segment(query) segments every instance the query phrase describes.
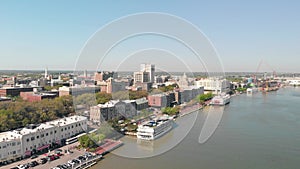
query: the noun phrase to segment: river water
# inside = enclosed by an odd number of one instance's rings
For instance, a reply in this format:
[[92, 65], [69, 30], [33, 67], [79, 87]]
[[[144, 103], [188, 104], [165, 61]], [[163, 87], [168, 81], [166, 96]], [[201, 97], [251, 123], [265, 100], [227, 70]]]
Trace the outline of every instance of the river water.
[[[252, 169], [300, 169], [300, 88], [287, 87], [283, 88], [276, 92], [271, 92], [266, 94], [258, 93], [248, 96], [244, 94], [232, 98], [230, 104], [226, 106], [220, 123], [217, 129], [210, 139], [202, 145], [198, 140], [201, 129], [209, 112], [205, 109], [201, 111], [180, 118], [176, 120], [177, 125], [171, 132], [153, 142], [140, 143], [136, 139], [129, 137], [121, 138], [124, 142], [124, 146], [105, 156], [105, 158], [92, 168], [94, 169], [98, 168], [105, 169], [151, 169], [155, 168], [160, 169]], [[186, 137], [181, 141], [184, 133], [188, 133]]]

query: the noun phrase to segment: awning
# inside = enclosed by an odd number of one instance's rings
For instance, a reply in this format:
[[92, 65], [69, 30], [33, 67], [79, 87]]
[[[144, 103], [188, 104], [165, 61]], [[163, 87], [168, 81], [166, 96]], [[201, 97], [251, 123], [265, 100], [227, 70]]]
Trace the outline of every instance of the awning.
[[24, 154], [27, 156], [31, 156], [31, 151], [27, 150], [27, 152], [26, 150]]
[[51, 145], [49, 144], [42, 146], [36, 149], [39, 151], [47, 148]]

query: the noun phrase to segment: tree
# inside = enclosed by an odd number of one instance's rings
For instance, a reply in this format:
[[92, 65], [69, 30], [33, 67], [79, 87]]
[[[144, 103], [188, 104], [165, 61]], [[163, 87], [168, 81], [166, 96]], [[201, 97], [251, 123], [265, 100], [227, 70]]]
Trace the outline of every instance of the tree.
[[104, 92], [100, 92], [96, 94], [96, 98], [97, 104], [103, 104], [111, 100], [112, 99], [112, 95], [108, 93]]
[[206, 94], [202, 94], [197, 96], [197, 100], [201, 103], [203, 103], [208, 100], [212, 98], [213, 96], [213, 94], [212, 93], [208, 93]]
[[112, 98], [115, 100], [128, 100], [129, 98], [129, 92], [127, 91], [116, 91], [118, 92], [115, 92], [112, 94]]
[[83, 148], [92, 148], [97, 146], [95, 142], [89, 137], [91, 136], [85, 135], [82, 136], [78, 138], [80, 139], [78, 139], [80, 144]]
[[95, 94], [90, 93], [86, 93], [81, 95], [80, 95], [74, 98], [74, 104], [77, 105], [83, 105], [87, 107], [88, 108], [92, 106], [96, 105], [96, 98]]
[[148, 96], [148, 92], [144, 90], [140, 90], [142, 91], [129, 91], [129, 99], [132, 100], [141, 99], [139, 98], [147, 97]]

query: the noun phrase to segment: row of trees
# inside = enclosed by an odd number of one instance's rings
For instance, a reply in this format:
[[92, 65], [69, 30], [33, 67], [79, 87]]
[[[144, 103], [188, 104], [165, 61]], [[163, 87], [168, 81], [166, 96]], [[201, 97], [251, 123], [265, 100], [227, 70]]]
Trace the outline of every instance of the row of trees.
[[208, 93], [206, 94], [202, 94], [197, 96], [197, 101], [198, 101], [202, 104], [206, 101], [212, 98], [213, 96], [213, 94], [212, 93]]
[[52, 120], [66, 116], [74, 112], [73, 105], [73, 100], [71, 96], [65, 96], [49, 100], [47, 99], [38, 102], [32, 103], [25, 101], [21, 101], [4, 103], [0, 103], [0, 132], [6, 131], [26, 126], [28, 124], [35, 124], [44, 122]]

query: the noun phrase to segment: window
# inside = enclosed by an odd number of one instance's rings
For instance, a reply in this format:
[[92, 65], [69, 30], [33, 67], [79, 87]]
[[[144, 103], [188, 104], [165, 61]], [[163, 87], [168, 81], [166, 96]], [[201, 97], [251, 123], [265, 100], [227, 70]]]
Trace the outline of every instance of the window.
[[26, 141], [29, 142], [29, 138], [27, 138]]
[[46, 133], [46, 136], [48, 136], [48, 133]]
[[39, 135], [35, 138], [39, 139]]
[[51, 135], [54, 133], [51, 131], [50, 134]]
[[54, 132], [55, 133], [57, 133], [56, 129]]
[[42, 139], [44, 136], [44, 134], [41, 134]]
[[63, 131], [63, 128], [60, 130]]
[[31, 137], [31, 141], [35, 140], [35, 137]]

